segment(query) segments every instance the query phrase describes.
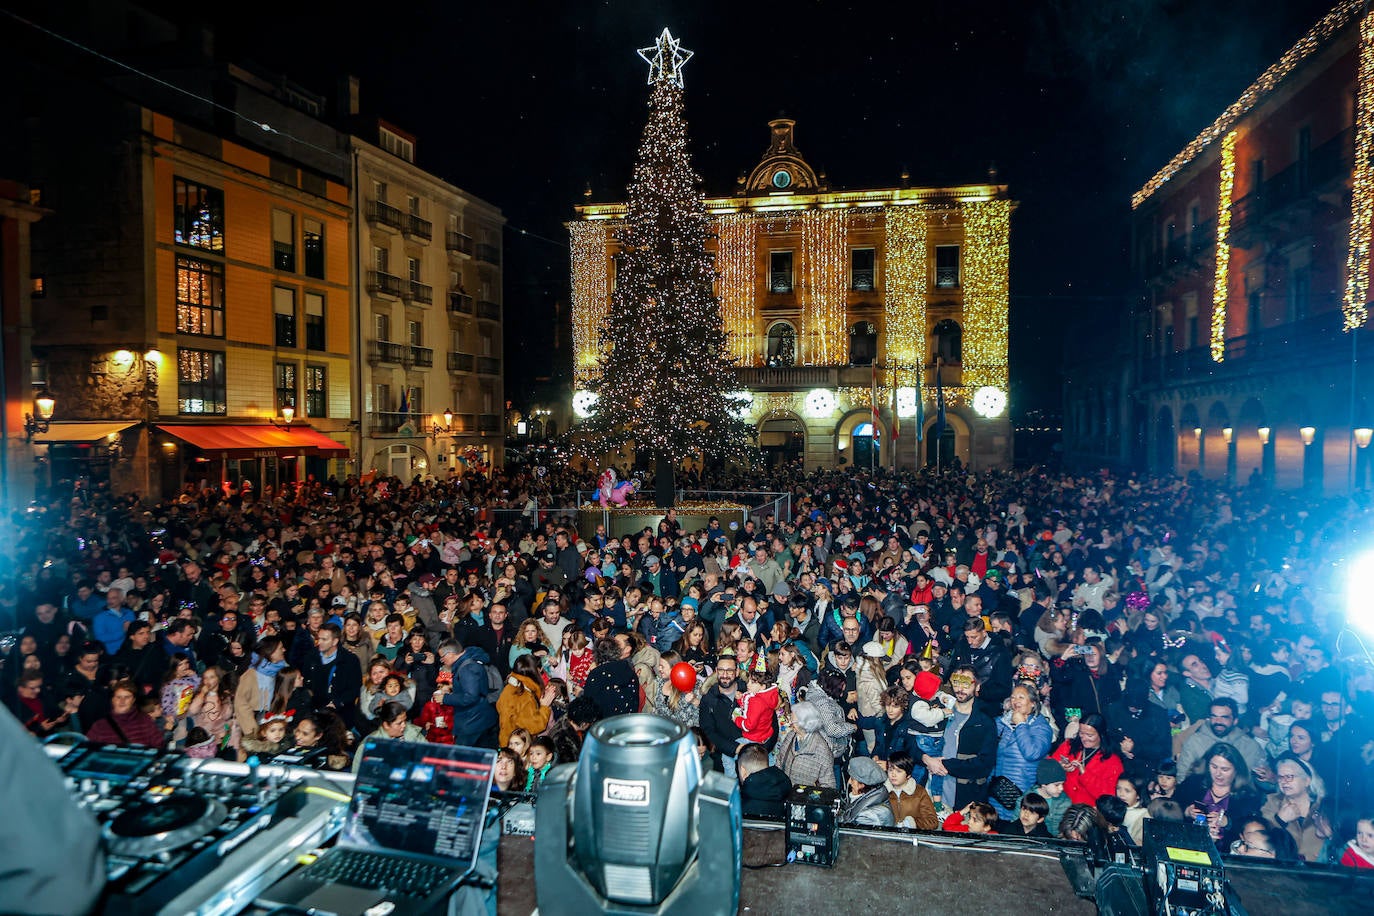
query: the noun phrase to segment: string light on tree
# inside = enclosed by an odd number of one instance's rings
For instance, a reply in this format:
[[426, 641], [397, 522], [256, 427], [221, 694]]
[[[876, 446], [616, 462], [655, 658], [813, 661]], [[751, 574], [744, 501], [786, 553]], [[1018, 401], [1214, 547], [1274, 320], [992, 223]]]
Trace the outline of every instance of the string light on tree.
[[621, 249], [607, 314], [602, 324], [597, 377], [588, 388], [598, 396], [580, 430], [579, 446], [593, 458], [631, 448], [655, 462], [660, 505], [670, 505], [675, 464], [690, 457], [724, 458], [744, 461], [751, 457], [751, 430], [737, 416], [735, 364], [729, 355], [720, 302], [715, 293], [715, 267], [706, 247], [710, 232], [699, 179], [691, 165], [684, 117], [681, 67], [691, 56], [665, 28], [654, 47], [639, 52], [650, 65], [650, 113], [644, 127], [629, 188], [623, 223], [615, 233]]

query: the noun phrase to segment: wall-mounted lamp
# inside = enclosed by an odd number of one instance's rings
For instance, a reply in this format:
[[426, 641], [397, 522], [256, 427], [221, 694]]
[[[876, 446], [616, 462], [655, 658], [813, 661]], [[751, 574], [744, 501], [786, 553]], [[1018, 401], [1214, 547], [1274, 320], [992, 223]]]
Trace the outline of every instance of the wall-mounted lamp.
[[1315, 437], [1316, 428], [1312, 426], [1304, 426], [1299, 429], [1301, 440], [1305, 446], [1309, 446], [1313, 444]]
[[1229, 445], [1233, 440], [1234, 429], [1231, 427], [1224, 427], [1221, 431], [1224, 442]]
[[451, 408], [445, 410], [442, 416], [445, 424], [441, 427], [437, 422], [432, 423], [430, 434], [431, 440], [436, 440], [442, 434], [452, 432], [452, 423], [454, 414]]
[[1262, 426], [1257, 429], [1258, 436], [1262, 446], [1266, 446], [1270, 443], [1271, 428], [1266, 426]]
[[1366, 427], [1364, 428], [1355, 428], [1354, 435], [1357, 446], [1362, 449], [1368, 447], [1374, 437], [1374, 429]]
[[274, 417], [271, 424], [281, 429], [288, 430], [294, 421], [295, 407], [288, 405], [281, 408], [281, 414], [282, 420], [278, 421]]
[[55, 408], [55, 400], [47, 390], [43, 389], [34, 397], [34, 407], [36, 415], [26, 413], [24, 419], [24, 425], [26, 441], [31, 442], [36, 434], [49, 432], [50, 424]]
[[1201, 427], [1193, 427], [1193, 434], [1196, 440], [1201, 440], [1203, 431]]

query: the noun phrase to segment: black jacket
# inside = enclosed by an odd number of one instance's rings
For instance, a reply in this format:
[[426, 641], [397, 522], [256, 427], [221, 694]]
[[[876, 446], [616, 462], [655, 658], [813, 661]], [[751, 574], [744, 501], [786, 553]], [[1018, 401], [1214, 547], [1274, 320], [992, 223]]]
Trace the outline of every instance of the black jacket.
[[1112, 705], [1105, 714], [1111, 734], [1119, 742], [1124, 737], [1129, 737], [1134, 745], [1130, 758], [1123, 756], [1126, 771], [1133, 775], [1152, 775], [1158, 764], [1172, 755], [1172, 735], [1167, 713], [1159, 706], [1146, 700], [1134, 713], [1124, 697]]
[[959, 731], [956, 756], [943, 758], [943, 763], [950, 777], [955, 779], [957, 784], [953, 809], [960, 810], [971, 801], [986, 801], [988, 794], [988, 780], [996, 764], [999, 738], [995, 721], [975, 702], [969, 718]]
[[784, 802], [793, 789], [791, 782], [783, 771], [775, 766], [770, 766], [752, 774], [740, 782], [741, 813], [745, 817], [765, 817], [782, 819], [784, 813]]
[[717, 767], [721, 766], [723, 756], [733, 757], [742, 734], [733, 717], [733, 713], [736, 707], [734, 699], [722, 693], [716, 684], [700, 700], [699, 723], [703, 733], [713, 748], [712, 757]]
[[964, 664], [974, 668], [980, 683], [978, 698], [983, 710], [994, 718], [1002, 713], [1003, 702], [1009, 697], [1012, 686], [1012, 671], [1010, 654], [1003, 643], [991, 633], [980, 649], [973, 649], [961, 635], [952, 652], [951, 670]]
[[582, 694], [595, 702], [603, 718], [637, 712], [639, 708], [640, 683], [631, 663], [622, 658], [608, 663], [597, 665], [589, 674]]
[[354, 654], [339, 646], [332, 662], [324, 663], [318, 650], [312, 650], [307, 658], [306, 666], [303, 672], [305, 684], [310, 691], [316, 709], [321, 710], [332, 706], [346, 723], [353, 726], [356, 722], [357, 706], [362, 686], [361, 664]]

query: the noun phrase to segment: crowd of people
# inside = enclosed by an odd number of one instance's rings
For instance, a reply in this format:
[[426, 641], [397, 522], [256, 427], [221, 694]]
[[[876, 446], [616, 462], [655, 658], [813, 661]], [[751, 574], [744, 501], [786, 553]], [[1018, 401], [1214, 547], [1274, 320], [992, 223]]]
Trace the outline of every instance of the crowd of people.
[[554, 765], [576, 760], [589, 728], [601, 718], [640, 711], [672, 719], [695, 733], [702, 764], [739, 780], [745, 814], [777, 816], [794, 785], [836, 788], [846, 824], [1079, 839], [1101, 845], [1140, 845], [1149, 818], [1197, 821], [1227, 854], [1374, 868], [1374, 668], [1359, 636], [1347, 627], [1345, 562], [1374, 536], [1369, 503], [1183, 480], [998, 471], [982, 473], [783, 469], [691, 474], [693, 485], [790, 493], [787, 512], [687, 530], [671, 510], [654, 529], [612, 538], [597, 514], [546, 509], [592, 487], [597, 470], [502, 470], [441, 480], [333, 480], [256, 493], [232, 487], [192, 491], [160, 505], [83, 490], [14, 518], [0, 590], [0, 626], [13, 633], [0, 682], [6, 704], [36, 737], [74, 731], [100, 742], [180, 748], [192, 756], [289, 758], [345, 770], [366, 737], [498, 747], [497, 789], [530, 792]]

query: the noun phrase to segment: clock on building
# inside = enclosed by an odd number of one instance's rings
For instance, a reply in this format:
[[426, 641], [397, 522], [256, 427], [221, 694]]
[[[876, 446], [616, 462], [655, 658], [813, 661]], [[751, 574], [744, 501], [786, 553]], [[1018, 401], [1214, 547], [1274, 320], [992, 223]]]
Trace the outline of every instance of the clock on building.
[[779, 168], [773, 173], [771, 181], [774, 187], [780, 189], [787, 189], [792, 183], [792, 175], [786, 168]]

